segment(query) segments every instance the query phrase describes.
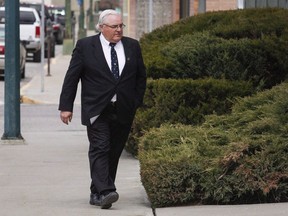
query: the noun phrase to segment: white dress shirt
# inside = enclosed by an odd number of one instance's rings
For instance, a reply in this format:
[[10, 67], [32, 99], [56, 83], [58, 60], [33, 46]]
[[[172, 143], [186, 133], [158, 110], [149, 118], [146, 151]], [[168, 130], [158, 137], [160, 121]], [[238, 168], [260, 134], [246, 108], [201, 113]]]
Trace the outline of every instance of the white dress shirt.
[[[119, 68], [119, 75], [120, 77], [125, 64], [125, 56], [124, 49], [123, 45], [121, 41], [117, 42], [119, 43], [116, 43], [115, 47], [114, 47], [116, 51], [118, 60]], [[106, 40], [102, 33], [101, 35], [100, 33], [100, 40], [105, 57], [106, 60], [108, 65], [111, 71], [111, 49], [110, 42]]]
[[[119, 77], [120, 77], [122, 72], [125, 65], [126, 60], [125, 55], [124, 48], [122, 43], [121, 40], [114, 46], [114, 47], [117, 54], [119, 70]], [[105, 58], [110, 69], [111, 71], [111, 49], [110, 42], [106, 40], [102, 33], [101, 35], [100, 33], [100, 40], [104, 54]], [[99, 117], [97, 116], [95, 116], [90, 119], [91, 124]], [[111, 100], [113, 102], [115, 102], [117, 99], [117, 95], [115, 94]]]

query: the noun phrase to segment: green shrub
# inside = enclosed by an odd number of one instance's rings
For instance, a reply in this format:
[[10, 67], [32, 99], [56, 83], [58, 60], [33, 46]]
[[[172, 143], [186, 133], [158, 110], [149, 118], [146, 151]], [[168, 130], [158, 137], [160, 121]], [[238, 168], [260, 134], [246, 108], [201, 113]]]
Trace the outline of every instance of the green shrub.
[[253, 89], [250, 83], [246, 82], [238, 82], [225, 80], [207, 79], [194, 80], [190, 79], [183, 80], [165, 79], [160, 79], [158, 80], [149, 80], [144, 100], [144, 107], [140, 108], [137, 113], [133, 124], [132, 131], [126, 146], [127, 150], [134, 155], [137, 155], [138, 145], [138, 140], [149, 128], [158, 127], [164, 123], [198, 124], [204, 121], [204, 115], [215, 113], [219, 115], [230, 112], [234, 97], [241, 97], [253, 94]]
[[250, 9], [229, 11], [213, 12], [197, 15], [157, 29], [145, 35], [140, 39], [144, 60], [147, 67], [147, 72], [148, 76], [155, 79], [162, 78], [201, 78], [209, 76], [216, 78], [221, 77], [237, 79], [252, 80], [254, 85], [260, 88], [269, 88], [281, 82], [287, 78], [288, 70], [288, 48], [287, 44], [288, 36], [288, 14], [286, 9], [266, 9]]
[[273, 87], [288, 78], [288, 14], [286, 9], [246, 9], [242, 10], [207, 13], [187, 18], [170, 25], [163, 26], [142, 37], [140, 41], [148, 76], [155, 79], [148, 82], [143, 108], [138, 110], [126, 149], [137, 156], [139, 142], [139, 155], [142, 181], [153, 207], [180, 205], [189, 203], [222, 204], [272, 202], [288, 201], [288, 164], [287, 160], [288, 144], [288, 116], [287, 83], [251, 97], [240, 98], [230, 111], [236, 97], [251, 95], [255, 89], [260, 90]]
[[286, 79], [287, 71], [287, 65], [283, 62], [288, 60], [288, 55], [284, 55], [276, 47], [288, 47], [288, 42], [277, 38], [265, 38], [256, 40], [242, 39], [234, 39], [226, 40], [218, 37], [212, 36], [207, 33], [198, 33], [200, 34], [189, 35], [185, 35], [170, 43], [162, 49], [162, 53], [170, 63], [166, 65], [171, 72], [169, 76], [175, 78], [190, 78], [197, 79], [205, 77], [212, 77], [216, 79], [220, 79], [223, 78], [231, 80], [240, 80], [251, 81], [256, 88], [260, 89], [265, 88], [269, 88]]
[[213, 159], [213, 155], [217, 152], [221, 151], [221, 148], [213, 147], [208, 146], [206, 141], [203, 135], [205, 135], [204, 131], [196, 130], [191, 126], [177, 125], [165, 125], [158, 129], [152, 130], [144, 136], [141, 140], [140, 152], [139, 156], [141, 167], [141, 178], [151, 203], [154, 207], [166, 206], [170, 206], [183, 203], [196, 202], [201, 198], [200, 180], [207, 171], [208, 165]]
[[288, 114], [288, 102], [287, 98], [288, 88], [288, 83], [284, 83], [269, 90], [259, 93], [255, 96], [239, 98], [237, 103], [233, 106], [231, 114], [219, 116], [215, 115], [207, 116], [206, 121], [199, 126], [171, 125], [166, 124], [156, 129], [151, 130], [141, 137], [139, 148], [139, 156], [142, 182], [149, 198], [154, 207], [168, 206], [197, 203], [208, 204], [232, 204], [288, 201]]

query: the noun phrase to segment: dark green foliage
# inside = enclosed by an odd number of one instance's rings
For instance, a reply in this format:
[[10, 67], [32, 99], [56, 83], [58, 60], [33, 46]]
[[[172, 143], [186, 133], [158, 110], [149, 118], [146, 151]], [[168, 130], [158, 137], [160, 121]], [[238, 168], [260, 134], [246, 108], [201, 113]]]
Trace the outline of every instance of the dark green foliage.
[[288, 201], [288, 94], [288, 83], [284, 83], [269, 90], [259, 93], [255, 96], [251, 96], [239, 99], [232, 109], [232, 113], [220, 116], [214, 115], [207, 116], [206, 121], [199, 126], [177, 125], [163, 125], [159, 128], [151, 130], [142, 137], [139, 148], [139, 155], [142, 181], [152, 205], [155, 207], [197, 203], [210, 204], [227, 204], [273, 202], [279, 202]]
[[222, 114], [230, 112], [232, 102], [235, 97], [241, 97], [253, 94], [253, 89], [250, 83], [244, 82], [235, 82], [222, 79], [206, 79], [196, 80], [188, 79], [184, 80], [166, 79], [161, 79], [157, 80], [149, 80], [144, 100], [144, 107], [139, 109], [135, 118], [131, 135], [126, 146], [127, 150], [137, 156], [138, 144], [138, 138], [142, 136], [146, 130], [154, 127], [158, 127], [164, 123], [198, 124], [203, 122], [205, 115], [214, 113], [217, 114]]
[[[132, 134], [128, 141], [127, 149], [137, 156], [138, 142], [142, 181], [153, 207], [200, 203], [205, 204], [232, 204], [288, 201], [288, 84], [284, 83], [276, 87], [271, 88], [288, 78], [288, 11], [283, 9], [250, 9], [245, 10], [206, 13], [185, 19], [173, 24], [164, 26], [144, 36], [140, 41], [149, 78], [159, 79], [148, 82], [143, 108], [139, 109], [132, 129]], [[272, 89], [260, 93], [255, 96], [239, 98], [267, 88]], [[232, 103], [234, 108], [230, 114]]]
[[288, 70], [288, 12], [284, 9], [245, 9], [247, 10], [213, 12], [187, 18], [176, 23], [159, 28], [141, 38], [141, 42], [145, 64], [146, 64], [148, 76], [155, 78], [201, 78], [209, 76], [216, 78], [223, 78], [235, 80], [251, 80], [258, 89], [269, 88], [281, 82], [287, 78]]
[[287, 64], [283, 62], [288, 60], [288, 51], [285, 56], [284, 53], [278, 50], [278, 47], [288, 47], [288, 42], [277, 38], [264, 38], [260, 40], [250, 40], [246, 38], [237, 40], [235, 39], [226, 40], [215, 36], [211, 36], [207, 33], [199, 33], [192, 35], [185, 35], [168, 44], [162, 49], [163, 54], [170, 63], [169, 69], [170, 73], [169, 77], [178, 78], [189, 78], [198, 79], [204, 77], [212, 77], [216, 79], [242, 80], [251, 81], [255, 87], [258, 87], [258, 89], [269, 88], [284, 80], [287, 73]]
[[216, 146], [211, 148], [208, 144], [208, 137], [204, 137], [203, 131], [194, 128], [190, 126], [178, 125], [177, 124], [171, 125], [166, 124], [157, 129], [149, 131], [141, 140], [139, 155], [141, 170], [141, 179], [151, 203], [155, 207], [166, 206], [170, 206], [195, 202], [199, 203], [203, 192], [200, 186], [201, 179], [205, 178], [209, 164], [213, 162], [213, 157], [221, 152], [221, 148]]

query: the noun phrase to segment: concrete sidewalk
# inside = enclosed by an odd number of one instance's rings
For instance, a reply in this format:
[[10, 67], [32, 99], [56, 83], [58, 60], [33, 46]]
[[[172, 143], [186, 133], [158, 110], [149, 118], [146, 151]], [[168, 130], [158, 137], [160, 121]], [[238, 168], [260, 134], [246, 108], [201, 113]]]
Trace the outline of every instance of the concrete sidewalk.
[[23, 133], [26, 145], [0, 145], [0, 152], [0, 216], [65, 216], [96, 215], [103, 216], [107, 215], [116, 216], [151, 216], [152, 212], [139, 179], [139, 168], [138, 161], [126, 153], [122, 155], [119, 166], [119, 171], [116, 184], [120, 197], [118, 202], [113, 205], [111, 209], [107, 210], [102, 210], [98, 207], [89, 205], [89, 167], [87, 155], [87, 145], [86, 136], [84, 131], [74, 131], [62, 133], [64, 132], [27, 132]]
[[[152, 216], [153, 213], [140, 179], [139, 170], [139, 162], [125, 151], [121, 157], [116, 183], [120, 197], [110, 210], [104, 210], [88, 204], [89, 198], [89, 187], [90, 181], [88, 159], [88, 142], [85, 129], [80, 123], [80, 90], [75, 101], [75, 109], [72, 123], [67, 126], [60, 122], [57, 106], [62, 83], [71, 57], [60, 55], [51, 61], [51, 77], [45, 77], [44, 89], [41, 93], [41, 76], [37, 75], [25, 86], [21, 90], [24, 100], [21, 108], [22, 134], [25, 140], [25, 145], [2, 144], [0, 147], [0, 216], [77, 216], [83, 215], [116, 216]], [[280, 203], [278, 204], [212, 206], [192, 206], [161, 208], [155, 209], [154, 216], [268, 216], [288, 216], [288, 203]], [[0, 106], [0, 113], [3, 117], [3, 106]], [[1, 126], [4, 118], [0, 118]]]
[[[15, 141], [0, 141], [0, 216], [65, 216], [96, 215], [103, 216], [107, 215], [124, 216], [153, 216], [150, 205], [140, 179], [138, 160], [124, 151], [120, 159], [116, 185], [120, 198], [109, 210], [103, 210], [98, 207], [89, 205], [89, 192], [90, 180], [88, 154], [88, 142], [86, 134], [86, 128], [80, 124], [80, 90], [77, 95], [72, 123], [67, 126], [60, 121], [59, 114], [57, 107], [63, 80], [70, 60], [70, 56], [59, 55], [51, 61], [51, 76], [45, 76], [44, 91], [41, 91], [41, 74], [37, 75], [26, 85], [20, 90], [24, 102], [21, 106], [21, 133], [24, 139], [24, 143]], [[0, 117], [0, 130], [3, 134], [3, 118]], [[0, 116], [4, 116], [3, 106], [0, 106]]]
[[[23, 97], [25, 103], [51, 104], [59, 104], [59, 98], [65, 74], [69, 64], [71, 56], [69, 55], [63, 55], [61, 54], [52, 59], [51, 58], [50, 67], [50, 75], [52, 76], [47, 76], [46, 74], [47, 68], [46, 64], [44, 70], [45, 71], [44, 78], [44, 82], [41, 74], [34, 76], [32, 80], [26, 85], [21, 88], [20, 93]], [[77, 96], [75, 100], [75, 104], [80, 104], [80, 91], [78, 91]], [[44, 87], [42, 92], [42, 82]]]

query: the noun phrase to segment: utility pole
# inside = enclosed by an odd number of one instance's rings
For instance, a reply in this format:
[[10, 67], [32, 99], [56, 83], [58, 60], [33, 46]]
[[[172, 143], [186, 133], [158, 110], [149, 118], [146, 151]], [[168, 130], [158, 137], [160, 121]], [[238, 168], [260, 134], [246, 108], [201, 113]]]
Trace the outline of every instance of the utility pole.
[[[65, 37], [63, 43], [63, 54], [66, 55], [71, 55], [72, 52], [74, 47], [75, 41], [75, 25], [76, 21], [75, 16], [76, 15], [72, 14], [71, 7], [71, 0], [65, 0]], [[76, 0], [72, 0], [74, 1]]]
[[93, 0], [90, 0], [89, 5], [89, 15], [88, 13], [89, 17], [88, 17], [89, 19], [89, 30], [95, 30], [94, 20], [93, 9]]
[[[5, 2], [5, 47], [5, 96], [4, 113], [4, 133], [1, 139], [6, 141], [10, 144], [15, 144], [16, 139], [23, 142], [23, 138], [20, 131], [20, 63], [20, 56], [19, 45], [20, 41], [19, 30], [19, 0], [10, 0]], [[13, 142], [10, 143], [11, 139]]]
[[45, 81], [44, 78], [44, 74], [45, 56], [45, 29], [46, 25], [45, 24], [45, 20], [44, 5], [44, 0], [42, 0], [41, 5], [41, 27], [40, 31], [41, 49], [41, 67], [42, 69], [40, 73], [41, 73], [41, 92], [44, 92], [45, 84], [44, 86]]
[[72, 30], [71, 21], [72, 17], [71, 12], [71, 0], [65, 0], [65, 38], [67, 39], [71, 39], [72, 37]]
[[84, 1], [82, 0], [78, 0], [78, 3], [80, 8], [79, 23], [78, 35], [78, 39], [85, 37], [86, 37], [86, 29], [84, 27], [85, 14], [84, 9]]

